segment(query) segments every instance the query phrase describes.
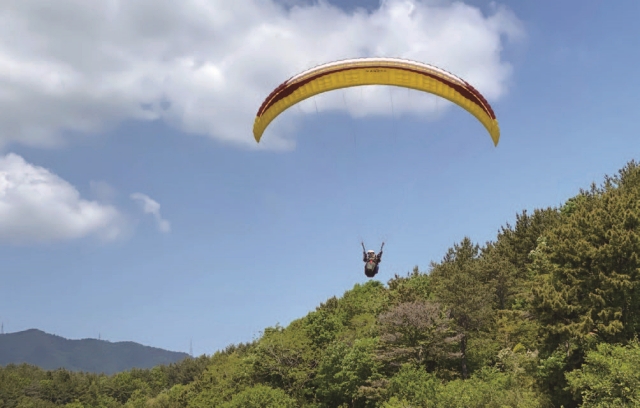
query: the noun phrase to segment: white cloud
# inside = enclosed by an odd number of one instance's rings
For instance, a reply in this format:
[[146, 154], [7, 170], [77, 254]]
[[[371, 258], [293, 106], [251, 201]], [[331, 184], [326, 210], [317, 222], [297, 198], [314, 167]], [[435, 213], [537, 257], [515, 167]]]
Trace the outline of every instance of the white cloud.
[[[338, 59], [362, 56], [392, 56], [409, 58], [437, 65], [466, 79], [493, 101], [505, 94], [512, 67], [500, 59], [504, 41], [522, 35], [521, 23], [508, 10], [498, 7], [487, 17], [478, 9], [458, 2], [439, 0], [385, 0], [373, 13], [360, 10], [349, 13], [323, 2], [289, 7], [266, 0], [115, 0], [95, 2], [74, 0], [5, 0], [0, 10], [0, 144], [13, 141], [36, 146], [52, 146], [62, 142], [61, 132], [96, 132], [115, 126], [125, 119], [153, 120], [161, 119], [185, 132], [207, 135], [215, 139], [256, 147], [251, 132], [254, 116], [261, 102], [273, 88], [289, 77], [316, 64]], [[367, 103], [347, 103], [352, 114], [389, 113], [389, 90], [368, 88], [358, 92], [335, 92], [317, 99], [319, 109], [345, 109], [344, 99], [363, 98]], [[313, 102], [287, 113], [287, 120], [276, 120], [260, 147], [273, 148], [292, 146], [286, 134], [302, 111], [316, 110]], [[401, 92], [394, 96], [394, 112], [426, 112], [435, 110], [434, 98], [410, 96]]]
[[168, 233], [171, 229], [169, 221], [163, 219], [160, 213], [160, 204], [146, 195], [141, 193], [134, 193], [130, 195], [131, 199], [139, 203], [140, 206], [144, 213], [153, 215], [156, 221], [158, 230], [162, 232]]
[[44, 168], [27, 163], [22, 157], [12, 153], [0, 157], [0, 241], [6, 243], [21, 244], [49, 242], [72, 239], [95, 235], [104, 240], [113, 240], [122, 236], [125, 232], [124, 218], [114, 207], [83, 199], [72, 185]]

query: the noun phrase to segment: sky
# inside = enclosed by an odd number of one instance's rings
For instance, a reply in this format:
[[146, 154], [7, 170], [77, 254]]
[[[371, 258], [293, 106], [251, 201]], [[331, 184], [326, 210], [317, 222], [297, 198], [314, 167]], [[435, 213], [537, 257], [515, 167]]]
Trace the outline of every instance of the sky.
[[[91, 338], [135, 342], [164, 349], [205, 354], [258, 338], [263, 328], [286, 324], [314, 310], [320, 303], [365, 282], [360, 241], [374, 249], [386, 242], [378, 280], [382, 282], [441, 260], [447, 249], [467, 236], [482, 246], [523, 211], [556, 206], [637, 158], [640, 146], [639, 97], [640, 2], [633, 0], [502, 1], [396, 0], [305, 1], [289, 0], [116, 0], [95, 3], [73, 0], [7, 0], [0, 5], [0, 316], [6, 334], [33, 328], [72, 339]], [[481, 123], [462, 109], [432, 95], [399, 88], [377, 87], [356, 88], [321, 94], [287, 110], [271, 124], [258, 145], [252, 135], [253, 120], [262, 101], [276, 86], [295, 74], [325, 62], [356, 57], [400, 57], [435, 65], [464, 78], [488, 98], [501, 126], [501, 140], [496, 148]]]

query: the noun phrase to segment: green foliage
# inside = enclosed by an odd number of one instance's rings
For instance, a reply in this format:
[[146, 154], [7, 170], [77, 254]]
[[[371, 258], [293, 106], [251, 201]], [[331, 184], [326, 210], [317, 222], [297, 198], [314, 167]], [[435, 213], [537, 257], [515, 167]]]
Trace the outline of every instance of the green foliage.
[[103, 392], [110, 397], [122, 404], [126, 403], [135, 391], [140, 391], [145, 394], [148, 393], [148, 385], [144, 382], [142, 380], [134, 378], [131, 372], [123, 372], [110, 377], [108, 381], [105, 381], [103, 388]]
[[404, 277], [402, 277], [396, 274], [388, 283], [389, 303], [392, 306], [402, 303], [419, 302], [429, 300], [431, 296], [431, 281], [428, 275], [420, 272], [416, 265], [411, 273]]
[[531, 350], [538, 349], [539, 343], [538, 334], [541, 329], [538, 320], [534, 319], [534, 315], [527, 311], [517, 310], [499, 310], [496, 314], [495, 332], [497, 343], [502, 348], [512, 348], [519, 344], [525, 348]]
[[[472, 373], [484, 367], [493, 365], [496, 361], [497, 355], [501, 349], [500, 343], [495, 340], [495, 332], [488, 330], [482, 330], [475, 333], [467, 338], [467, 350], [466, 350], [468, 370]], [[452, 378], [452, 376], [448, 376], [447, 378]]]
[[361, 387], [379, 378], [380, 364], [375, 357], [376, 339], [365, 338], [356, 340], [352, 345], [341, 342], [335, 343], [326, 349], [319, 366], [316, 379], [317, 393], [318, 400], [327, 407], [337, 407], [344, 403], [354, 407], [361, 407], [372, 406], [361, 391]]
[[579, 369], [566, 374], [570, 389], [578, 398], [582, 398], [584, 408], [627, 407], [640, 406], [640, 345], [636, 340], [625, 346], [617, 346], [604, 343], [598, 345], [597, 350], [587, 352], [583, 366]]
[[462, 242], [449, 250], [440, 264], [433, 263], [431, 274], [434, 294], [437, 300], [449, 310], [461, 336], [460, 343], [461, 374], [463, 378], [468, 378], [467, 349], [468, 339], [477, 331], [486, 329], [491, 323], [493, 317], [492, 304], [494, 296], [486, 279], [480, 261], [480, 249], [478, 245], [474, 245], [469, 238], [465, 237]]
[[344, 321], [348, 326], [354, 317], [364, 314], [370, 314], [376, 316], [385, 310], [388, 306], [388, 297], [386, 288], [378, 281], [371, 280], [362, 285], [356, 284], [353, 289], [345, 293], [343, 297], [338, 303], [338, 313], [344, 315]]
[[543, 236], [550, 229], [558, 225], [563, 221], [559, 211], [551, 208], [545, 209], [536, 209], [531, 216], [526, 210], [516, 216], [516, 221], [515, 226], [508, 225], [501, 229], [496, 242], [488, 247], [487, 250], [495, 249], [501, 257], [505, 257], [516, 269], [520, 279], [527, 279], [529, 275], [527, 266], [532, 262], [528, 254], [537, 247], [539, 237]]
[[57, 405], [49, 401], [37, 398], [31, 397], [21, 397], [18, 402], [16, 406], [18, 408], [52, 408]]
[[415, 406], [416, 405], [412, 404], [406, 400], [403, 399], [401, 400], [396, 397], [391, 397], [390, 399], [382, 404], [382, 408], [414, 408]]
[[225, 353], [218, 353], [212, 357], [211, 365], [207, 369], [200, 378], [190, 385], [186, 393], [186, 398], [188, 402], [188, 406], [194, 408], [205, 408], [219, 405], [229, 401], [236, 394], [251, 386], [253, 373], [252, 366], [252, 362], [247, 358], [245, 353], [234, 352], [229, 354]]
[[538, 369], [537, 378], [541, 389], [546, 391], [550, 398], [559, 406], [575, 406], [572, 399], [566, 389], [566, 380], [563, 375], [568, 371], [568, 352], [559, 347], [552, 353], [540, 359]]
[[404, 364], [400, 369], [389, 381], [387, 391], [387, 395], [391, 397], [385, 406], [404, 406], [399, 403], [410, 404], [413, 406], [426, 407], [431, 407], [435, 406], [436, 395], [440, 387], [440, 382], [435, 375], [426, 372], [426, 371], [411, 364]]
[[538, 383], [536, 378], [540, 361], [537, 351], [526, 350], [520, 343], [512, 349], [503, 349], [498, 352], [496, 366], [501, 372], [510, 374], [511, 380], [521, 389], [530, 390], [536, 390]]
[[178, 384], [168, 390], [164, 390], [154, 397], [144, 396], [141, 392], [140, 394], [134, 393], [127, 403], [124, 406], [124, 408], [178, 408], [187, 406], [186, 394], [186, 390], [185, 386]]
[[545, 401], [531, 389], [520, 387], [514, 377], [513, 373], [505, 373], [493, 368], [485, 367], [474, 375], [468, 380], [454, 380], [444, 385], [438, 393], [436, 407], [449, 408], [498, 408], [511, 407], [536, 408], [545, 406]]
[[228, 402], [220, 405], [220, 408], [294, 408], [297, 406], [295, 400], [289, 396], [283, 391], [279, 389], [275, 389], [264, 385], [256, 385], [256, 386], [248, 388], [237, 394]]
[[550, 327], [550, 334], [557, 335], [560, 342], [572, 338], [582, 341], [591, 333], [596, 333], [606, 342], [620, 342], [630, 339], [640, 328], [640, 318], [636, 312], [640, 306], [640, 255], [640, 202], [637, 195], [622, 189], [614, 189], [606, 185], [601, 189], [592, 188], [591, 192], [583, 192], [583, 198], [563, 224], [549, 231], [547, 239], [541, 240], [534, 254], [533, 271], [539, 276], [534, 291], [534, 305], [541, 317], [542, 322]]
[[[192, 382], [202, 374], [210, 363], [210, 359], [205, 355], [195, 358], [187, 358], [179, 362], [171, 364], [167, 366], [161, 366], [155, 367], [150, 371], [151, 377], [146, 377], [146, 380], [154, 385], [153, 388], [156, 392], [164, 388], [168, 388], [177, 384], [186, 385]], [[143, 375], [147, 373], [147, 370], [137, 370]]]
[[545, 232], [531, 256], [530, 271], [532, 275], [531, 298], [531, 311], [540, 323], [542, 352], [556, 361], [560, 353], [564, 354], [564, 361], [562, 365], [549, 366], [542, 380], [549, 384], [549, 390], [555, 401], [571, 405], [573, 398], [566, 390], [567, 385], [564, 373], [578, 368], [582, 365], [585, 353], [595, 348], [599, 342], [626, 344], [640, 331], [640, 287], [640, 182], [640, 169], [633, 161], [615, 177], [607, 177], [602, 187], [592, 185], [590, 190], [581, 192], [562, 216], [562, 222]]
[[313, 346], [319, 349], [322, 349], [335, 340], [336, 336], [343, 330], [344, 326], [343, 316], [335, 312], [336, 311], [331, 312], [324, 309], [320, 309], [309, 314], [305, 319], [305, 333], [312, 343]]
[[267, 384], [285, 390], [293, 395], [302, 395], [305, 387], [311, 378], [312, 368], [317, 365], [316, 354], [311, 349], [311, 343], [308, 338], [301, 322], [296, 322], [286, 329], [278, 327], [265, 329], [263, 336], [247, 358], [252, 364], [253, 377], [255, 382]]

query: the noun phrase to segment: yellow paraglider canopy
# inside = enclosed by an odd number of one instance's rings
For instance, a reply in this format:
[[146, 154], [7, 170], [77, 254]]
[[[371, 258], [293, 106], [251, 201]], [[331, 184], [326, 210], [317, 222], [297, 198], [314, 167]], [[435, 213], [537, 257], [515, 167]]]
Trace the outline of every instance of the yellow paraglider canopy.
[[368, 85], [389, 85], [410, 88], [438, 95], [458, 105], [472, 114], [485, 126], [496, 147], [500, 137], [500, 130], [494, 113], [490, 105], [480, 93], [468, 83], [452, 74], [430, 65], [407, 60], [392, 58], [361, 58], [334, 62], [318, 66], [297, 75], [280, 85], [265, 99], [256, 116], [253, 129], [255, 140], [259, 142], [267, 126], [282, 112], [299, 102], [320, 93], [348, 87]]

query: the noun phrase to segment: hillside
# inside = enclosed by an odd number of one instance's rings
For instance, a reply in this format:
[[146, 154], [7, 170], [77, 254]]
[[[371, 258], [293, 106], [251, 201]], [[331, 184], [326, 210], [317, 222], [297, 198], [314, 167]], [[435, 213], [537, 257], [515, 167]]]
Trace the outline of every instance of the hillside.
[[135, 369], [109, 376], [60, 370], [46, 371], [27, 365], [0, 367], [0, 406], [10, 408], [28, 407], [191, 408], [249, 408], [253, 407], [304, 408], [476, 408], [627, 407], [640, 406], [640, 165], [632, 161], [598, 187], [593, 185], [558, 207], [518, 213], [515, 224], [502, 227], [495, 240], [481, 245], [464, 236], [424, 272], [417, 267], [405, 276], [396, 276], [385, 284], [374, 279], [358, 284], [339, 297], [333, 297], [286, 327], [267, 327], [261, 337], [247, 344], [232, 345], [216, 354], [145, 369]]
[[71, 340], [35, 329], [0, 335], [0, 366], [5, 366], [12, 363], [16, 364], [25, 363], [37, 366], [47, 370], [53, 370], [59, 368], [65, 368], [72, 371], [84, 371], [89, 372], [111, 374], [136, 368], [149, 368], [162, 364], [170, 364], [188, 357], [187, 353], [169, 351], [132, 342], [110, 342], [102, 340], [92, 339]]

